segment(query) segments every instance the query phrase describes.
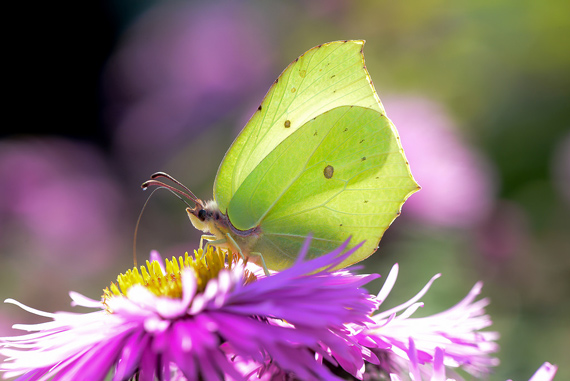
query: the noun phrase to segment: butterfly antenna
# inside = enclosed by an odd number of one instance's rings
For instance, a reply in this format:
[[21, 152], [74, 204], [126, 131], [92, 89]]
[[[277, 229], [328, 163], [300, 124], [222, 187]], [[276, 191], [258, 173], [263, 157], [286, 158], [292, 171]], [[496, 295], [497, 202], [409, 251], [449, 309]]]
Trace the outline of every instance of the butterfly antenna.
[[185, 203], [188, 207], [192, 209], [188, 203], [182, 198], [178, 195], [181, 195], [188, 199], [192, 201], [196, 204], [202, 206], [203, 202], [199, 199], [191, 192], [189, 194], [181, 190], [157, 180], [151, 179], [153, 180], [148, 180], [141, 185], [141, 188], [144, 190], [148, 189], [151, 186], [157, 186], [158, 188], [162, 188], [167, 189]]
[[134, 235], [133, 240], [133, 257], [134, 267], [138, 266], [137, 262], [136, 247], [137, 238], [139, 225], [142, 218], [143, 213], [150, 199], [155, 192], [161, 188], [157, 188], [152, 191], [152, 192], [148, 197], [143, 205], [143, 206], [140, 212], [136, 223]]
[[165, 189], [169, 191], [174, 195], [181, 201], [189, 208], [191, 208], [190, 206], [178, 193], [182, 194], [188, 198], [192, 199], [183, 192], [158, 181], [148, 181], [142, 184], [143, 190], [146, 190], [149, 186], [157, 184], [158, 188], [154, 189], [148, 197], [145, 202], [138, 217], [137, 222], [135, 228], [133, 243], [133, 254], [134, 266], [137, 267], [136, 244], [138, 229], [144, 211], [150, 199], [154, 194], [154, 193], [160, 189]]
[[164, 172], [157, 172], [152, 175], [151, 174], [151, 179], [155, 179], [161, 177], [163, 177], [173, 182], [177, 185], [183, 188], [188, 194], [193, 201], [198, 200], [198, 199], [193, 193], [190, 189], [170, 175]]

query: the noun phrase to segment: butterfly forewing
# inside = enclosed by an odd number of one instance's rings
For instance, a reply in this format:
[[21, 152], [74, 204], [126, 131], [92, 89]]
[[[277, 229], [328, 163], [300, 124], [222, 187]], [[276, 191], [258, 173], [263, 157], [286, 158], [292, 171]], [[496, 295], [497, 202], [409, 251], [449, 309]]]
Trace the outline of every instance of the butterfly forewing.
[[283, 141], [311, 119], [331, 109], [345, 105], [352, 105], [366, 107], [383, 114], [384, 110], [373, 87], [370, 77], [365, 67], [362, 49], [364, 40], [331, 42], [311, 49], [287, 67], [271, 87], [257, 110], [229, 149], [219, 168], [214, 187], [214, 196], [222, 212], [225, 213], [234, 195], [251, 172], [255, 170], [259, 163]]

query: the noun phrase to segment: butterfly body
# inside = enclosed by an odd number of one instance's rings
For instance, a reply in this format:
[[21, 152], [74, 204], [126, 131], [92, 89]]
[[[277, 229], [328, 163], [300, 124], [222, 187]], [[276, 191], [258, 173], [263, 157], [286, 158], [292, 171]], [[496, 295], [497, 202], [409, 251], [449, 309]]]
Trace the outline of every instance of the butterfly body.
[[213, 245], [222, 248], [230, 249], [235, 252], [240, 252], [247, 257], [253, 262], [262, 265], [258, 256], [249, 257], [253, 247], [262, 234], [260, 227], [255, 227], [251, 229], [244, 231], [239, 230], [234, 227], [228, 217], [220, 211], [215, 201], [211, 200], [194, 208], [187, 208], [187, 213], [193, 226], [204, 233], [208, 233], [212, 236], [204, 236], [209, 238], [210, 242], [218, 242]]

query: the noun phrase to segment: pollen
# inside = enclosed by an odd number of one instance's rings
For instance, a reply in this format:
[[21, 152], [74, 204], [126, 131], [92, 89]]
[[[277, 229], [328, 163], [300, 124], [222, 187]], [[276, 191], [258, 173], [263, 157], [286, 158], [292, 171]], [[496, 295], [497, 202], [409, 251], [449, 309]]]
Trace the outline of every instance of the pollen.
[[[172, 298], [182, 298], [182, 271], [187, 270], [193, 271], [197, 284], [197, 293], [203, 292], [211, 279], [216, 278], [222, 269], [230, 270], [237, 265], [240, 255], [209, 246], [206, 252], [202, 249], [194, 250], [194, 256], [189, 255], [187, 251], [184, 256], [174, 257], [170, 260], [166, 259], [164, 273], [158, 261], [146, 261], [146, 265], [121, 273], [117, 278], [117, 283], [111, 282], [110, 286], [103, 290], [103, 302], [113, 297], [126, 296], [129, 289], [135, 285], [142, 285], [157, 296]], [[246, 270], [243, 276], [244, 284], [256, 281], [255, 275]]]

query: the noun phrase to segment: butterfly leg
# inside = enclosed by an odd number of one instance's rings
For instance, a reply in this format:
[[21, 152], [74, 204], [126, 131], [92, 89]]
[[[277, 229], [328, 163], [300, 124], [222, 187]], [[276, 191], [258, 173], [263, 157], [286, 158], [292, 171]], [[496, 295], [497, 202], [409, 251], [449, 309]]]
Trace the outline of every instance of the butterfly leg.
[[254, 256], [258, 256], [261, 260], [264, 272], [266, 276], [270, 276], [269, 270], [268, 269], [265, 263], [263, 256], [260, 252], [251, 252], [250, 255]]
[[202, 248], [203, 242], [205, 239], [206, 243], [203, 249], [203, 253], [202, 256], [204, 256], [205, 255], [209, 245], [216, 247], [219, 245], [228, 243], [226, 239], [215, 239], [216, 237], [212, 235], [202, 235], [201, 237], [200, 244], [200, 248]]
[[[228, 241], [232, 243], [235, 248], [237, 248], [239, 254], [241, 258], [245, 261], [245, 256], [237, 243], [231, 236], [228, 232], [226, 235]], [[270, 274], [263, 257], [261, 253], [257, 252], [250, 252], [249, 255], [252, 256], [259, 256], [261, 259], [262, 265], [266, 276], [270, 276]]]
[[[216, 238], [214, 235], [202, 235], [200, 241], [199, 249], [203, 249], [204, 253], [207, 248], [208, 243], [214, 243]], [[206, 248], [204, 248], [203, 243], [205, 239], [206, 241]]]

